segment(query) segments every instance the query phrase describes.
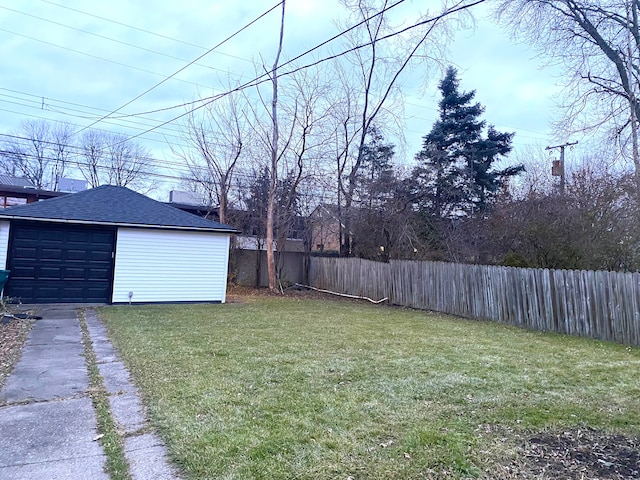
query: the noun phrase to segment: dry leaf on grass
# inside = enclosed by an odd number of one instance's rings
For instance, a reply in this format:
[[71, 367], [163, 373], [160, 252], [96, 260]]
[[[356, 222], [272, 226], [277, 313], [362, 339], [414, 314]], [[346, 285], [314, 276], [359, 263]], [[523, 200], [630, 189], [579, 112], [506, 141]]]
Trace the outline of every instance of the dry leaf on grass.
[[28, 319], [11, 319], [6, 323], [0, 323], [0, 388], [4, 383], [6, 378], [12, 370], [15, 364], [19, 359], [21, 355], [23, 346], [33, 321]]

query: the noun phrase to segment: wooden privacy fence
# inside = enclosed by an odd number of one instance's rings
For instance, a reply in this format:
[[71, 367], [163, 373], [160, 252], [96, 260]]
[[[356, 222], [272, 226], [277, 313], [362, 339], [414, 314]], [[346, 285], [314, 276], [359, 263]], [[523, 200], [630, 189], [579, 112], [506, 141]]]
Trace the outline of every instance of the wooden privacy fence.
[[387, 297], [392, 304], [447, 313], [474, 319], [490, 320], [531, 329], [576, 335], [640, 346], [640, 273], [628, 273], [597, 271], [555, 270], [457, 264], [440, 262], [396, 261], [384, 263], [352, 258], [314, 258], [311, 263], [310, 280], [313, 287], [378, 299]]

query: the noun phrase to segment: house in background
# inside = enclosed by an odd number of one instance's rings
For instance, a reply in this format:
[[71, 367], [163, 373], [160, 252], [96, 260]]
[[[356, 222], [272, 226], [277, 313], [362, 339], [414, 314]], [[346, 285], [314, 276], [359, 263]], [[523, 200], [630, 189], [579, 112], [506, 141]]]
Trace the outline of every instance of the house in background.
[[338, 208], [334, 205], [326, 204], [319, 204], [310, 215], [308, 221], [311, 232], [311, 252], [329, 252], [334, 253], [340, 251], [340, 224]]
[[237, 232], [234, 228], [187, 213], [122, 187], [103, 186], [38, 202], [0, 210], [0, 265], [11, 271], [4, 293], [25, 303], [128, 303], [225, 302], [230, 236]]
[[36, 202], [40, 200], [66, 195], [66, 192], [58, 192], [40, 189], [36, 188], [32, 182], [25, 178], [0, 174], [0, 209], [20, 205]]

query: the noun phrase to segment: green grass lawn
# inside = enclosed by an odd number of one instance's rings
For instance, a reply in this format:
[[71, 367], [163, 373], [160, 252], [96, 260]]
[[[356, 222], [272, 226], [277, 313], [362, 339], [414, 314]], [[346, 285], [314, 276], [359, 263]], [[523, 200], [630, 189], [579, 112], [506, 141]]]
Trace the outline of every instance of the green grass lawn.
[[347, 301], [267, 297], [242, 297], [238, 303], [210, 305], [107, 307], [100, 310], [112, 338], [145, 397], [151, 420], [167, 443], [173, 460], [193, 479], [329, 479], [498, 478], [501, 464], [514, 456], [521, 437], [537, 432], [587, 426], [637, 437], [640, 424], [640, 350], [619, 345], [536, 332], [416, 311]]

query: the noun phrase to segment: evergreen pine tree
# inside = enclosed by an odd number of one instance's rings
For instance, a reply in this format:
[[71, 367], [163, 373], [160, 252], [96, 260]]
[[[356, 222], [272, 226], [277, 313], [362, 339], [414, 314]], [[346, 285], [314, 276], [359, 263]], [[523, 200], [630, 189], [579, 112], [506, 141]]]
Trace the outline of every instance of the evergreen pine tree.
[[439, 117], [428, 134], [423, 137], [423, 149], [415, 156], [418, 163], [414, 173], [420, 185], [423, 208], [438, 219], [471, 215], [484, 210], [490, 202], [492, 194], [496, 192], [503, 183], [505, 178], [518, 174], [524, 169], [521, 165], [498, 171], [491, 168], [493, 163], [510, 152], [514, 133], [503, 133], [496, 131], [493, 126], [488, 126], [487, 137], [483, 138], [486, 121], [479, 119], [485, 108], [479, 103], [473, 103], [476, 91], [460, 92], [456, 68], [449, 67], [444, 78], [438, 86], [443, 98], [439, 101]]

